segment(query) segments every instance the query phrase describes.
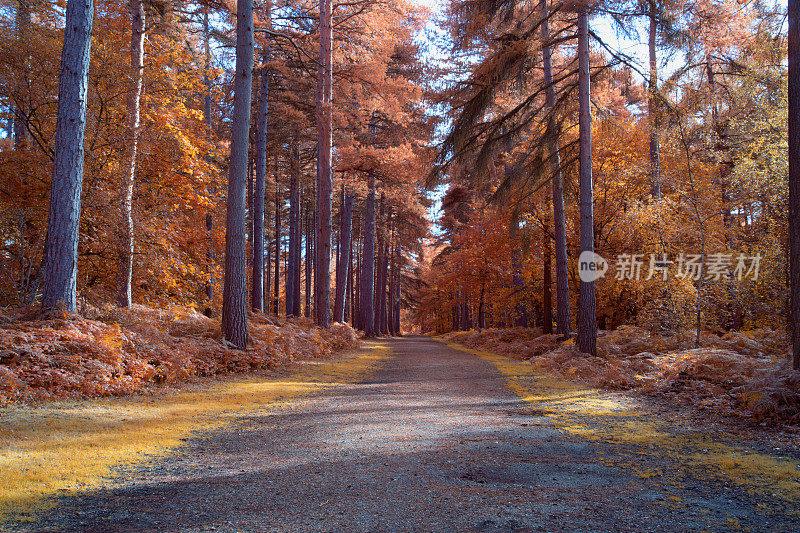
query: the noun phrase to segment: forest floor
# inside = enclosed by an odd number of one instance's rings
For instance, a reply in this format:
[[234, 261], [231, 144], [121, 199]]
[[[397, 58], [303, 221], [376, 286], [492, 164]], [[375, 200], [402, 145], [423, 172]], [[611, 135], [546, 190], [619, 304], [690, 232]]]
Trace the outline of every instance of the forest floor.
[[[182, 435], [167, 451], [143, 461], [118, 465], [110, 476], [56, 499], [56, 505], [24, 522], [5, 522], [9, 531], [439, 531], [521, 532], [526, 531], [797, 531], [800, 527], [800, 458], [795, 450], [775, 450], [773, 441], [750, 432], [739, 436], [718, 425], [710, 426], [634, 396], [598, 390], [546, 376], [528, 362], [448, 345], [426, 337], [410, 337], [365, 345], [369, 365], [357, 358], [329, 364], [327, 386], [281, 402], [265, 401], [216, 419], [216, 423]], [[337, 365], [354, 365], [359, 370], [336, 373]]]

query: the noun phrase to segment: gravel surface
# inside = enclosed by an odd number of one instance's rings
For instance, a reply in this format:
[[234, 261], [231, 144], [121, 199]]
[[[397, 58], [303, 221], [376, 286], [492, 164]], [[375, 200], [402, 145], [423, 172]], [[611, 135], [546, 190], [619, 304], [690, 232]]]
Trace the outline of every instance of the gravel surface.
[[694, 480], [688, 473], [679, 486], [665, 484], [658, 476], [638, 476], [633, 469], [613, 466], [615, 461], [640, 464], [639, 470], [682, 468], [619, 446], [569, 436], [507, 389], [505, 379], [491, 363], [424, 337], [408, 337], [389, 341], [393, 351], [368, 382], [338, 386], [319, 395], [272, 410], [245, 415], [225, 429], [191, 439], [171, 455], [123, 472], [94, 494], [64, 497], [58, 506], [38, 522], [18, 528], [30, 531], [288, 531], [422, 531], [524, 532], [529, 531], [723, 531], [731, 530], [800, 531], [800, 519], [764, 508], [745, 493], [716, 482]]

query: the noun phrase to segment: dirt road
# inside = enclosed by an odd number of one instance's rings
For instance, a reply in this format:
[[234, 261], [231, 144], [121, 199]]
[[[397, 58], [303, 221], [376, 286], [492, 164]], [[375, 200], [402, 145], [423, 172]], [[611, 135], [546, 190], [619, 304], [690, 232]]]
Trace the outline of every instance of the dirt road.
[[275, 410], [248, 414], [227, 428], [189, 440], [174, 454], [121, 474], [101, 490], [87, 495], [67, 497], [41, 521], [24, 527], [32, 531], [421, 531], [521, 532], [526, 531], [585, 531], [800, 530], [800, 520], [720, 481], [695, 479], [687, 470], [679, 484], [669, 483], [658, 472], [679, 470], [683, 466], [632, 448], [571, 435], [539, 410], [521, 400], [508, 387], [505, 378], [493, 363], [422, 336], [391, 340], [392, 353], [368, 382], [342, 386]]

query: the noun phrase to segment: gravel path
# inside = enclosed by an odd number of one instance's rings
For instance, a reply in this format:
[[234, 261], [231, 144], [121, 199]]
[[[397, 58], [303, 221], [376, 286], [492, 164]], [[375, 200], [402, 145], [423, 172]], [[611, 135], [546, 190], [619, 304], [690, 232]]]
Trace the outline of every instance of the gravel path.
[[251, 413], [225, 429], [191, 440], [173, 454], [120, 475], [99, 492], [66, 498], [41, 522], [26, 526], [31, 531], [415, 531], [523, 532], [528, 531], [583, 531], [800, 530], [800, 521], [759, 508], [747, 494], [707, 481], [687, 482], [678, 487], [664, 485], [663, 480], [613, 466], [615, 457], [640, 462], [643, 469], [680, 467], [654, 463], [658, 458], [566, 435], [508, 390], [503, 375], [490, 363], [422, 336], [389, 341], [393, 351], [369, 382], [339, 386], [327, 392], [268, 412]]

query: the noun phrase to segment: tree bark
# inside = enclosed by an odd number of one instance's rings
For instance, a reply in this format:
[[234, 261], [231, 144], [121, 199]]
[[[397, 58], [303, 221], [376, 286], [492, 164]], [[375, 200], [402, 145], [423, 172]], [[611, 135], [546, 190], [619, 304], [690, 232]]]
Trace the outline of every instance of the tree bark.
[[375, 336], [374, 290], [375, 258], [375, 185], [374, 176], [369, 175], [369, 191], [365, 203], [363, 247], [361, 264], [359, 316], [365, 337], [370, 338]]
[[[209, 75], [210, 65], [210, 34], [208, 8], [204, 6], [203, 11], [203, 24], [205, 69], [203, 77], [205, 90], [204, 107], [204, 119], [209, 137], [212, 137], [211, 118], [211, 83]], [[210, 211], [206, 213], [206, 228], [208, 272], [208, 277], [205, 288], [205, 293], [208, 304], [205, 311], [208, 316], [212, 315], [211, 305], [214, 295], [215, 276], [214, 273], [214, 254], [213, 227], [213, 215]], [[208, 191], [210, 195], [216, 194], [216, 189], [210, 186]]]
[[553, 334], [552, 302], [551, 287], [552, 283], [551, 274], [551, 265], [552, 267], [549, 237], [549, 228], [545, 227], [544, 253], [543, 264], [543, 297], [542, 301], [543, 311], [542, 317], [544, 334]]
[[[22, 150], [28, 147], [30, 136], [27, 128], [28, 114], [27, 110], [18, 102], [11, 104], [13, 115], [12, 123], [13, 146], [14, 150]], [[19, 0], [17, 3], [16, 17], [17, 35], [21, 50], [25, 50], [25, 55], [24, 64], [29, 67], [30, 59], [26, 49], [30, 45], [29, 38], [29, 31], [31, 20], [31, 15], [30, 8], [28, 4], [29, 0]], [[17, 97], [20, 101], [24, 88], [25, 80], [18, 79], [16, 85]], [[27, 76], [27, 68], [23, 71]]]
[[649, 131], [649, 141], [651, 180], [651, 193], [654, 198], [661, 198], [661, 182], [659, 129], [657, 93], [658, 89], [658, 72], [656, 44], [658, 25], [657, 9], [656, 0], [649, 0], [649, 33], [648, 38], [649, 60], [648, 107]]
[[555, 102], [555, 89], [553, 80], [549, 25], [549, 12], [546, 0], [540, 0], [543, 21], [541, 26], [543, 65], [544, 72], [546, 105], [549, 112], [547, 128], [548, 148], [552, 179], [552, 193], [554, 232], [554, 242], [556, 267], [557, 331], [565, 339], [569, 338], [571, 322], [569, 287], [568, 280], [568, 261], [563, 190], [563, 177], [561, 169], [560, 150], [558, 142], [559, 134], [554, 114]]
[[[256, 142], [255, 175], [255, 182], [253, 188], [253, 211], [252, 215], [253, 223], [253, 250], [251, 301], [252, 310], [259, 312], [264, 312], [264, 263], [265, 243], [264, 230], [267, 162], [269, 77], [267, 65], [270, 58], [270, 48], [266, 45], [262, 52], [262, 66], [260, 70], [260, 86], [258, 102]], [[269, 21], [269, 3], [267, 17]]]
[[793, 347], [793, 370], [800, 370], [800, 0], [789, 0], [788, 5], [789, 28], [788, 33], [788, 66], [789, 70], [788, 83], [788, 132], [789, 152], [788, 156], [789, 166], [789, 236], [790, 258], [792, 343]]
[[313, 240], [312, 235], [314, 234], [313, 219], [310, 205], [307, 204], [306, 211], [306, 217], [305, 264], [305, 303], [304, 316], [310, 319], [311, 315], [312, 278], [313, 266]]
[[402, 286], [402, 257], [399, 243], [395, 245], [396, 269], [396, 280], [394, 306], [395, 304], [394, 317], [395, 324], [394, 328], [396, 337], [402, 335], [400, 314], [401, 310]]
[[332, 43], [331, 0], [320, 0], [320, 62], [317, 85], [316, 108], [317, 136], [318, 140], [317, 205], [317, 218], [318, 236], [316, 244], [315, 279], [315, 291], [314, 295], [316, 322], [321, 327], [328, 328], [330, 324], [330, 277], [331, 243], [332, 147], [331, 109], [332, 103]]
[[[346, 298], [345, 303], [345, 313], [344, 320], [353, 324], [354, 288], [354, 262], [353, 264], [354, 256], [353, 230], [354, 228], [351, 221], [351, 234], [350, 243], [347, 252], [348, 269]], [[353, 208], [351, 198], [351, 204], [350, 208], [352, 214]]]
[[281, 237], [281, 209], [280, 186], [278, 183], [277, 155], [276, 157], [275, 180], [275, 248], [274, 271], [274, 276], [273, 280], [274, 288], [273, 313], [276, 317], [279, 316], [280, 267]]
[[374, 329], [378, 335], [386, 334], [386, 258], [386, 228], [387, 224], [385, 214], [385, 194], [381, 194], [379, 216], [376, 223], [377, 245], [376, 276], [375, 298], [374, 302], [375, 318], [375, 324]]
[[60, 71], [53, 173], [49, 205], [49, 214], [44, 253], [44, 288], [41, 308], [44, 314], [61, 311], [74, 312], [76, 307], [77, 258], [83, 172], [87, 92], [87, 77], [89, 66], [93, 10], [92, 0], [67, 0], [65, 28]]
[[300, 301], [300, 249], [301, 245], [300, 212], [300, 191], [299, 187], [300, 171], [300, 158], [299, 143], [296, 137], [292, 139], [290, 159], [290, 199], [289, 228], [289, 246], [288, 269], [286, 275], [286, 310], [287, 316], [300, 316], [301, 312]]
[[337, 262], [336, 277], [336, 292], [334, 302], [334, 322], [342, 323], [345, 319], [345, 302], [347, 294], [351, 254], [350, 254], [352, 231], [353, 201], [353, 193], [349, 191], [344, 191], [344, 200], [341, 211], [340, 218], [340, 223], [339, 258]]
[[141, 0], [129, 0], [129, 9], [132, 21], [132, 31], [130, 51], [130, 84], [127, 99], [127, 119], [124, 164], [123, 190], [118, 235], [118, 243], [117, 302], [120, 307], [129, 308], [132, 304], [132, 277], [134, 242], [132, 210], [133, 192], [135, 181], [136, 163], [140, 126], [140, 104], [144, 63], [145, 16], [144, 7]]
[[249, 146], [254, 38], [252, 0], [238, 0], [237, 9], [236, 68], [235, 72], [234, 99], [227, 205], [225, 271], [223, 295], [222, 328], [224, 338], [239, 349], [245, 349], [247, 344], [247, 293], [245, 211], [247, 170]]
[[[581, 253], [594, 251], [593, 202], [592, 165], [591, 157], [592, 153], [590, 85], [588, 8], [582, 8], [578, 14], [579, 95], [580, 192], [580, 235]], [[596, 298], [594, 281], [581, 281], [579, 295], [578, 336], [578, 349], [595, 357], [597, 332], [596, 313]]]

